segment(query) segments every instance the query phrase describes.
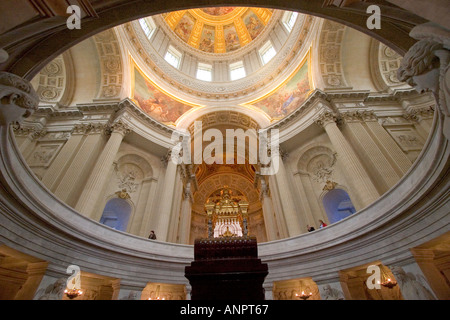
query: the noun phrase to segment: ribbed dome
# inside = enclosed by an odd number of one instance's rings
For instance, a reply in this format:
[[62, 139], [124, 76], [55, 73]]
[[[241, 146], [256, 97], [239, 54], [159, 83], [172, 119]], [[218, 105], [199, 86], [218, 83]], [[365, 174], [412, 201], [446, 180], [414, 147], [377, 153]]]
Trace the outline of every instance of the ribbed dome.
[[234, 51], [246, 45], [258, 37], [266, 26], [272, 16], [273, 10], [265, 8], [229, 7], [215, 7], [209, 8], [194, 9], [170, 12], [163, 15], [166, 22], [176, 35], [182, 40], [194, 48], [209, 53], [224, 53]]

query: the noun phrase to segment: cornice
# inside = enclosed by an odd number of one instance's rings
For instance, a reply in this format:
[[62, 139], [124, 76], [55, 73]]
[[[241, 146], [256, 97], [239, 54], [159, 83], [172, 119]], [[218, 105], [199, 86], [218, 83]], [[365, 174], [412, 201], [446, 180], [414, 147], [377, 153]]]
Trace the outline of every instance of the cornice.
[[[173, 91], [180, 95], [186, 96], [190, 100], [201, 104], [207, 102], [225, 102], [240, 101], [244, 98], [258, 94], [265, 90], [281, 77], [286, 77], [285, 73], [293, 69], [292, 65], [301, 62], [301, 58], [309, 47], [309, 40], [317, 20], [312, 16], [305, 16], [301, 22], [295, 24], [280, 52], [267, 64], [263, 66], [253, 73], [242, 79], [226, 82], [207, 82], [198, 80], [179, 71], [168, 64], [154, 48], [137, 22], [128, 23], [123, 26], [124, 34], [127, 38], [133, 52], [132, 56], [142, 62], [138, 64], [143, 70], [152, 75], [152, 79], [169, 91]], [[230, 62], [238, 56], [233, 54]], [[202, 57], [201, 61], [209, 59]], [[178, 39], [176, 43], [183, 42]], [[223, 57], [218, 61], [224, 61]]]

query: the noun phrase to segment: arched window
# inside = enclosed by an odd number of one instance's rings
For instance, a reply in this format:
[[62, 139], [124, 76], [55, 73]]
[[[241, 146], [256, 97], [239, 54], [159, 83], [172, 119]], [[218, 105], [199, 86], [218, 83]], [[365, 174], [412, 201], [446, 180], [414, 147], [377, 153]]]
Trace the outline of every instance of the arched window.
[[119, 198], [113, 198], [107, 202], [100, 220], [100, 223], [104, 224], [114, 229], [122, 231], [126, 231], [129, 219], [131, 215], [132, 208], [130, 204], [126, 200]]
[[329, 222], [332, 223], [336, 222], [352, 214], [356, 211], [347, 192], [341, 189], [334, 189], [327, 192], [322, 199], [323, 203]]

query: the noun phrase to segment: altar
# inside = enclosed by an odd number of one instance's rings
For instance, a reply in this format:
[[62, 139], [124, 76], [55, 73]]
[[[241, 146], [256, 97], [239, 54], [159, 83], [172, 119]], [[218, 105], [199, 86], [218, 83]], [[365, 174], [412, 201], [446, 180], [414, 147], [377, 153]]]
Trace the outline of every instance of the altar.
[[230, 190], [222, 190], [219, 201], [207, 203], [205, 207], [208, 218], [208, 237], [194, 240], [194, 261], [185, 268], [185, 275], [192, 287], [191, 294], [191, 300], [264, 300], [264, 293], [263, 282], [268, 273], [268, 265], [262, 263], [258, 257], [257, 242], [256, 237], [248, 235], [247, 220], [247, 211], [248, 205], [247, 201], [232, 199]]

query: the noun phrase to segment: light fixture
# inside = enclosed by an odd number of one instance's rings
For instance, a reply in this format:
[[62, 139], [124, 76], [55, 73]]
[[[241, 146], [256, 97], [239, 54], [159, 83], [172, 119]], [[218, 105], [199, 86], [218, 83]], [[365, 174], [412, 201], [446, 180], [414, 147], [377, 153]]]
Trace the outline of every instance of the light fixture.
[[64, 292], [67, 296], [69, 299], [73, 299], [83, 294], [83, 291], [80, 289], [73, 288], [71, 289], [66, 288]]
[[308, 293], [310, 294], [304, 292], [303, 290], [301, 293], [301, 295], [300, 295], [296, 293], [295, 295], [300, 298], [300, 299], [305, 300], [309, 299], [312, 295], [312, 292]]
[[397, 281], [391, 279], [382, 266], [380, 269], [381, 269], [381, 281], [378, 281], [379, 284], [390, 289], [391, 289], [397, 285]]
[[159, 292], [160, 294], [160, 285], [157, 285], [156, 292], [156, 297], [154, 298], [149, 297], [148, 300], [165, 300], [165, 298], [164, 297], [160, 297]]

